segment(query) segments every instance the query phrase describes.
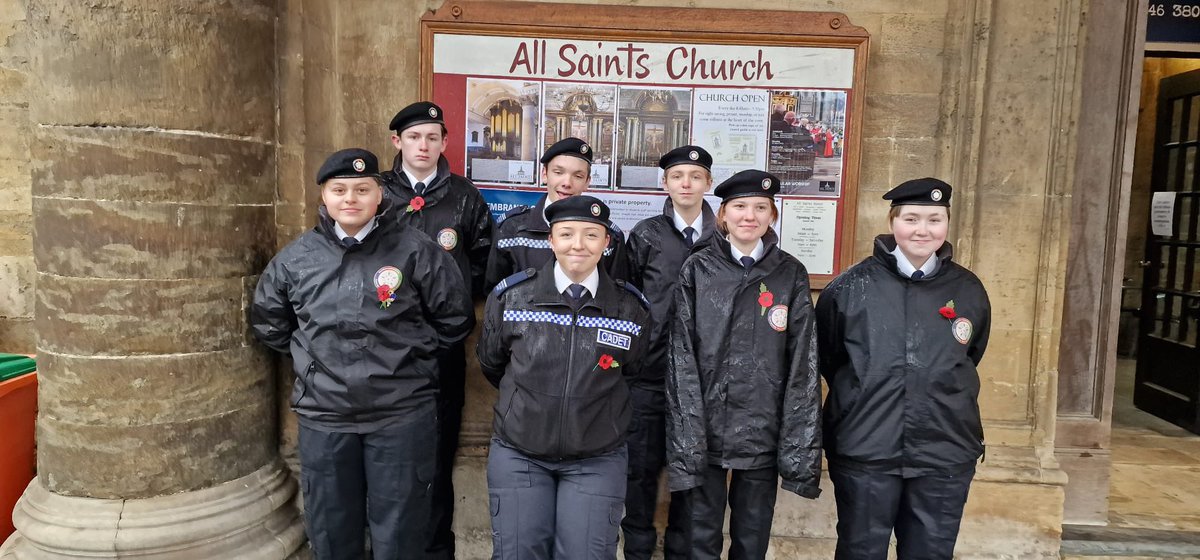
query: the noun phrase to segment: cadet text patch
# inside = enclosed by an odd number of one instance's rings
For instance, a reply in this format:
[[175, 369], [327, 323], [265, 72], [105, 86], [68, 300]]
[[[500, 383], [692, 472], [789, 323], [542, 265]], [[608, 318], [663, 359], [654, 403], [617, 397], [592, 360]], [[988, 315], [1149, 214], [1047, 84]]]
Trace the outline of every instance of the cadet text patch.
[[626, 335], [621, 334], [603, 329], [598, 329], [598, 334], [597, 343], [618, 348], [629, 351], [631, 342], [631, 337]]

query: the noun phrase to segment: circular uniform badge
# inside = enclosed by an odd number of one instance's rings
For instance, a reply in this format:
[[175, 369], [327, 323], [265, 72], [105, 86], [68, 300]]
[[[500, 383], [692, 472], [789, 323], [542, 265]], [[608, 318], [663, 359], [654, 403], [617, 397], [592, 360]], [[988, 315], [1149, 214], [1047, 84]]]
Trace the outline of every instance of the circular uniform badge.
[[770, 326], [775, 330], [779, 332], [783, 332], [787, 329], [788, 315], [788, 307], [782, 304], [771, 307], [766, 313]]
[[401, 285], [403, 277], [401, 272], [398, 268], [391, 266], [386, 266], [379, 269], [374, 275], [374, 284], [377, 289], [382, 286], [388, 286], [393, 292]]
[[438, 112], [436, 108], [431, 107], [428, 112], [431, 117], [436, 118], [437, 118], [438, 114]]
[[600, 208], [599, 204], [592, 204], [590, 208], [590, 211], [592, 215], [596, 217], [600, 216], [601, 212], [601, 208]]
[[952, 331], [954, 338], [960, 343], [964, 345], [968, 343], [973, 332], [973, 324], [966, 318], [960, 317], [951, 322]]
[[765, 190], [769, 190], [771, 185], [771, 182], [769, 178], [764, 178], [762, 182], [762, 189]]
[[694, 150], [691, 150], [688, 155], [689, 159], [694, 160], [692, 161], [698, 160], [699, 156], [698, 152]]
[[587, 154], [590, 148], [587, 144], [582, 144], [579, 149], [581, 153], [586, 154]]
[[360, 158], [353, 160], [352, 165], [353, 169], [357, 172], [363, 172], [365, 169], [365, 161]]
[[458, 237], [457, 231], [452, 228], [444, 228], [438, 232], [436, 239], [439, 245], [445, 250], [449, 251], [457, 247]]
[[930, 193], [930, 197], [934, 202], [938, 202], [942, 199], [943, 195], [940, 189], [933, 189]]

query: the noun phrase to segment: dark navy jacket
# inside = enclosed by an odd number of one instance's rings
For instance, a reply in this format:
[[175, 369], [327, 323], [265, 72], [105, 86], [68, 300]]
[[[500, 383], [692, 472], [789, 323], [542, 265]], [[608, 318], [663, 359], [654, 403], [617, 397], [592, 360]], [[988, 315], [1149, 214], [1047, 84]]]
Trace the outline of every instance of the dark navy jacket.
[[[914, 281], [899, 274], [892, 251], [897, 246], [891, 234], [876, 238], [874, 254], [841, 274], [823, 290], [817, 305], [821, 371], [829, 386], [824, 415], [825, 443], [831, 467], [843, 464], [906, 477], [961, 472], [972, 467], [983, 451], [983, 434], [978, 405], [980, 383], [976, 367], [986, 350], [990, 328], [990, 303], [982, 283], [973, 273], [952, 261], [952, 247], [946, 243], [938, 252], [939, 266], [932, 275]], [[953, 319], [940, 312], [953, 302]]]

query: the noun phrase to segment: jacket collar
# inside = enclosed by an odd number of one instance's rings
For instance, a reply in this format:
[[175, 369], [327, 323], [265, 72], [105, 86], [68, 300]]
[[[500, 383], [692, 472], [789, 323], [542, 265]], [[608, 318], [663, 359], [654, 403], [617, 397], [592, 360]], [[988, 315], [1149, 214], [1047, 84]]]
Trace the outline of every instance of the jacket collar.
[[[437, 191], [441, 190], [450, 174], [448, 159], [442, 154], [439, 158], [436, 168], [436, 174], [431, 184], [427, 185], [423, 197], [429, 198]], [[388, 173], [392, 175], [394, 183], [403, 187], [415, 197], [415, 192], [412, 187], [407, 175], [403, 169], [403, 164], [402, 153], [398, 151], [393, 159], [393, 167]]]
[[[899, 271], [896, 258], [892, 253], [896, 248], [897, 244], [893, 234], [880, 234], [875, 239], [872, 257], [881, 263], [889, 272], [898, 277], [910, 280], [902, 275]], [[952, 260], [953, 256], [952, 244], [947, 241], [938, 250], [935, 254], [939, 264], [933, 274], [917, 281], [922, 281], [939, 276]]]
[[[764, 276], [775, 268], [781, 258], [781, 253], [778, 247], [779, 239], [773, 228], [769, 227], [762, 239], [764, 250], [762, 257], [756, 261], [752, 269], [752, 276]], [[742, 269], [742, 264], [733, 259], [729, 241], [718, 231], [709, 237], [705, 245], [712, 245], [719, 253], [720, 258], [734, 266]], [[693, 248], [693, 253], [697, 249]]]
[[[536, 306], [558, 306], [566, 308], [571, 308], [563, 299], [561, 294], [557, 289], [554, 274], [554, 268], [557, 262], [552, 259], [539, 270], [534, 280], [535, 288], [531, 303]], [[596, 293], [593, 298], [583, 305], [580, 309], [591, 308], [596, 309], [606, 316], [613, 316], [617, 300], [614, 283], [609, 277], [603, 266], [598, 265], [599, 281]]]
[[[699, 244], [700, 240], [713, 235], [716, 230], [716, 217], [709, 204], [706, 200], [702, 200], [702, 205], [701, 214], [703, 217], [701, 230], [694, 246]], [[664, 200], [663, 210], [663, 214], [671, 225], [671, 229], [682, 239], [682, 233], [674, 227], [675, 212], [673, 208], [673, 203], [669, 196]]]
[[[378, 238], [381, 230], [389, 229], [394, 220], [388, 218], [392, 203], [392, 199], [385, 194], [376, 213], [376, 225], [361, 242], [363, 244], [367, 243], [373, 239]], [[318, 222], [314, 229], [323, 236], [341, 246], [341, 241], [335, 233], [335, 223], [323, 204], [318, 207]]]

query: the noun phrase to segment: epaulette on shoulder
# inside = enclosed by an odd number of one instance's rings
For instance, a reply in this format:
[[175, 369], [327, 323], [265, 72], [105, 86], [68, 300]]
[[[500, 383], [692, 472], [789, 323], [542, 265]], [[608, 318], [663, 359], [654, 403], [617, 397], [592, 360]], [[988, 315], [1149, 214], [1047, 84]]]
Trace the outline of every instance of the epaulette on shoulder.
[[650, 310], [650, 303], [640, 290], [628, 282], [621, 280], [617, 280], [616, 283], [621, 286], [627, 291], [635, 296], [644, 308], [648, 311]]
[[524, 205], [519, 205], [509, 210], [500, 216], [496, 221], [496, 225], [498, 226], [506, 220], [514, 216], [527, 212], [531, 207]]
[[624, 233], [618, 225], [614, 222], [610, 221], [609, 227], [610, 231], [620, 236], [624, 236]]
[[494, 295], [499, 296], [508, 289], [527, 280], [534, 278], [538, 272], [535, 268], [530, 268], [516, 273], [507, 277], [498, 283], [493, 290]]

